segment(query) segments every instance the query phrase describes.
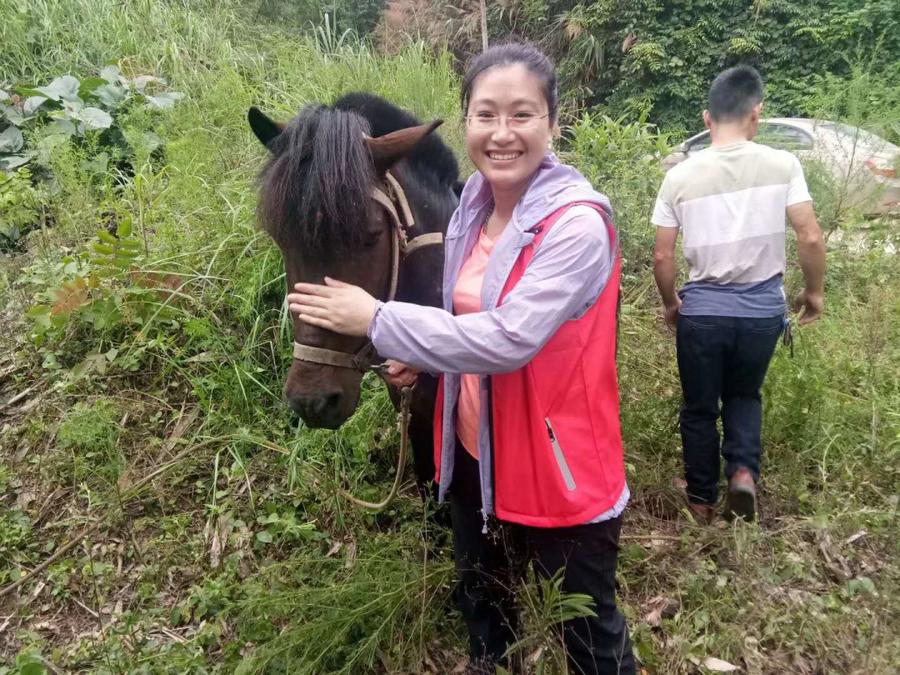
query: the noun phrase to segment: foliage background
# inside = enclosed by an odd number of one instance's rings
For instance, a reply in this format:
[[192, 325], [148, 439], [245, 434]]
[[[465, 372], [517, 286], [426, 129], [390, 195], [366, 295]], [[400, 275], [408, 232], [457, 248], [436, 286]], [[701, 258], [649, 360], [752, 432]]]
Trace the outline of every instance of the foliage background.
[[[46, 150], [0, 185], [0, 214], [20, 230], [0, 261], [0, 588], [7, 588], [71, 542], [73, 546], [12, 593], [0, 596], [0, 673], [448, 672], [464, 662], [465, 634], [450, 598], [453, 571], [445, 532], [432, 528], [413, 488], [379, 516], [353, 510], [335, 493], [338, 483], [373, 498], [390, 482], [396, 438], [390, 405], [377, 380], [367, 379], [359, 412], [337, 433], [299, 428], [280, 401], [281, 378], [291, 357], [280, 254], [255, 227], [255, 176], [265, 155], [244, 122], [251, 103], [285, 119], [307, 102], [331, 100], [350, 89], [373, 89], [425, 118], [444, 117], [441, 135], [462, 155], [457, 92], [459, 59], [471, 50], [473, 3], [427, 3], [408, 32], [385, 28], [408, 15], [395, 2], [372, 24], [316, 19], [314, 4], [85, 0], [0, 0], [0, 88], [44, 84], [63, 73], [89, 79], [114, 62], [127, 77], [156, 75], [185, 97], [166, 111], [138, 105], [116, 113], [121, 166], [97, 168], [108, 141], [98, 129], [60, 143], [43, 120], [25, 130], [26, 147]], [[561, 151], [615, 202], [626, 258], [619, 366], [629, 485], [633, 493], [620, 556], [620, 596], [644, 669], [653, 673], [715, 672], [713, 656], [753, 673], [893, 673], [898, 667], [898, 486], [900, 482], [900, 316], [897, 224], [836, 211], [829, 246], [828, 313], [820, 324], [800, 332], [794, 356], [778, 350], [766, 387], [766, 461], [760, 526], [700, 528], [687, 517], [672, 479], [679, 474], [678, 385], [671, 339], [659, 326], [650, 265], [648, 218], [661, 173], [657, 159], [697, 117], [703, 89], [739, 30], [794, 6], [782, 3], [546, 4], [488, 4], [496, 37], [510, 29], [549, 41], [565, 71], [569, 109]], [[882, 77], [897, 60], [896, 30], [867, 52], [896, 15], [887, 3], [799, 5], [792, 33], [781, 24], [753, 33], [783, 65], [767, 67], [770, 101], [788, 111], [819, 110], [874, 129], [897, 118], [897, 80]], [[521, 672], [561, 672], [561, 659], [552, 619], [582, 609], [576, 600], [531, 582], [522, 591]], [[578, 62], [589, 32], [603, 48], [596, 93]], [[808, 74], [801, 73], [807, 52], [791, 50], [809, 27], [841, 55], [822, 48]], [[818, 207], [827, 205], [834, 187], [825, 182], [812, 186]], [[557, 20], [564, 14], [588, 27], [580, 33]], [[788, 290], [802, 284], [792, 261]], [[620, 45], [633, 30], [635, 44], [623, 54]]]

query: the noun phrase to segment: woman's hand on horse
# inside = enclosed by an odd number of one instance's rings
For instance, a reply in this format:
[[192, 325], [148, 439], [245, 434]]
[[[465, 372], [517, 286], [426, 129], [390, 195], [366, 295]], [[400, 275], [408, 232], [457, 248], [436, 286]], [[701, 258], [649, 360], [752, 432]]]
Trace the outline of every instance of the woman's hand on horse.
[[287, 299], [290, 311], [296, 314], [304, 322], [343, 334], [357, 336], [365, 336], [377, 308], [377, 300], [360, 287], [325, 277], [325, 285], [302, 283], [294, 285], [294, 292], [288, 294]]
[[391, 385], [400, 388], [407, 386], [412, 386], [416, 382], [419, 370], [400, 362], [389, 359], [385, 361], [386, 368], [383, 372], [383, 377], [386, 382]]

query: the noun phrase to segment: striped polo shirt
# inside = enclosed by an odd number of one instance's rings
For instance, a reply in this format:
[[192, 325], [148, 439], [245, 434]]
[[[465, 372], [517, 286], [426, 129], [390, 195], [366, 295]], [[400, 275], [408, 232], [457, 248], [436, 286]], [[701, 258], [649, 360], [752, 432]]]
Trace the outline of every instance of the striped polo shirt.
[[681, 314], [750, 317], [769, 317], [783, 314], [786, 309], [782, 280], [785, 264], [786, 207], [811, 200], [799, 160], [793, 154], [749, 141], [704, 149], [668, 171], [659, 192], [651, 221], [658, 227], [676, 227], [681, 229], [683, 249], [689, 272], [689, 281], [679, 292], [682, 302]]

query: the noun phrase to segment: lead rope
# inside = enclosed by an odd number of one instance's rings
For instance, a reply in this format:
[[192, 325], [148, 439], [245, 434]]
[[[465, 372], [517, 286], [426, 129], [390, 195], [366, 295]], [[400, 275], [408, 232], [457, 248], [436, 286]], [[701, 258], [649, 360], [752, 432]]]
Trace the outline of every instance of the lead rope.
[[400, 447], [394, 480], [391, 489], [385, 498], [378, 502], [373, 502], [362, 500], [343, 488], [338, 489], [345, 499], [358, 506], [376, 512], [383, 510], [391, 503], [398, 494], [404, 472], [408, 450], [410, 414], [410, 406], [412, 387], [406, 385], [400, 392], [401, 400], [400, 409], [397, 415], [397, 422], [400, 434]]

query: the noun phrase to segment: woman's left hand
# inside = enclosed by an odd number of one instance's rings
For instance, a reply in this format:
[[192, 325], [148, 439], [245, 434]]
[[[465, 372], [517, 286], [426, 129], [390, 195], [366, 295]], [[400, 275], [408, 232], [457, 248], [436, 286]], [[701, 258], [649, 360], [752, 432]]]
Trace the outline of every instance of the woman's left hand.
[[356, 336], [365, 336], [377, 308], [377, 300], [360, 287], [325, 277], [325, 285], [302, 283], [294, 285], [295, 292], [288, 294], [287, 299], [290, 311], [296, 314], [304, 322], [342, 334]]

